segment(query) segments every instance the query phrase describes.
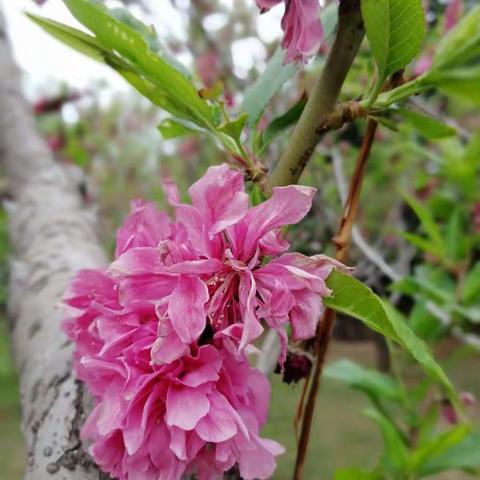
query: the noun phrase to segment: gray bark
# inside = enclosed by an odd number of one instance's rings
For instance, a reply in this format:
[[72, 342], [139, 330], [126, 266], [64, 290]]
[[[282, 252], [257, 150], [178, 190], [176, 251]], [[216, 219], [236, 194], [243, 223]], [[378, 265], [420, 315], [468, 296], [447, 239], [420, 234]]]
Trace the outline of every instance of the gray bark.
[[7, 181], [9, 199], [7, 207], [12, 251], [9, 309], [12, 350], [19, 374], [22, 412], [22, 428], [28, 453], [25, 479], [89, 480], [106, 478], [96, 467], [84, 449], [79, 438], [79, 429], [83, 421], [87, 400], [83, 387], [72, 375], [72, 348], [61, 328], [62, 312], [61, 297], [74, 272], [82, 268], [96, 267], [106, 262], [96, 231], [97, 220], [94, 212], [84, 204], [78, 184], [84, 181], [79, 171], [57, 163], [36, 131], [31, 111], [21, 92], [19, 73], [12, 59], [11, 50], [6, 36], [5, 21], [0, 11], [0, 158]]

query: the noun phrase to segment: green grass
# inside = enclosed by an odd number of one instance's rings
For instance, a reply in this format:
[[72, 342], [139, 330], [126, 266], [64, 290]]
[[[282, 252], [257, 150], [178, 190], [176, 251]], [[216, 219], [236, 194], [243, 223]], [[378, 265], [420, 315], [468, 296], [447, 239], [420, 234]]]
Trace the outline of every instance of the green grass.
[[[381, 440], [377, 429], [370, 420], [362, 415], [362, 409], [368, 405], [364, 397], [337, 382], [325, 380], [322, 384], [314, 420], [306, 466], [304, 480], [331, 480], [335, 469], [348, 466], [371, 467], [381, 451]], [[18, 387], [10, 359], [5, 324], [0, 318], [0, 479], [5, 480], [20, 480], [24, 467], [25, 456], [20, 429], [20, 412], [18, 404]], [[291, 480], [295, 456], [295, 436], [293, 428], [293, 419], [301, 389], [301, 385], [293, 387], [282, 383], [278, 374], [271, 377], [273, 401], [271, 405], [269, 419], [262, 432], [263, 436], [276, 439], [287, 448], [286, 453], [278, 458], [278, 467], [273, 477], [274, 480]], [[466, 370], [462, 361], [449, 370], [460, 390], [469, 390], [480, 398], [480, 378], [478, 374], [480, 363], [470, 358], [463, 360], [470, 366]], [[333, 344], [330, 360], [347, 356], [362, 363], [372, 365], [374, 357], [372, 347], [365, 344]], [[446, 476], [436, 476], [434, 480], [459, 480], [468, 478], [459, 474], [450, 474]]]
[[[373, 466], [371, 462], [375, 459], [380, 448], [380, 439], [369, 421], [361, 412], [366, 403], [362, 396], [332, 381], [325, 381], [322, 386], [313, 423], [304, 479], [314, 480], [321, 479], [330, 479], [335, 469], [354, 465], [367, 468]], [[276, 375], [272, 380], [272, 391], [274, 400], [270, 410], [269, 420], [262, 433], [267, 437], [273, 438], [283, 444], [287, 449], [286, 453], [278, 459], [278, 468], [273, 478], [277, 480], [290, 480], [292, 477], [296, 448], [295, 436], [292, 422], [300, 393], [300, 385], [294, 388], [282, 383]]]

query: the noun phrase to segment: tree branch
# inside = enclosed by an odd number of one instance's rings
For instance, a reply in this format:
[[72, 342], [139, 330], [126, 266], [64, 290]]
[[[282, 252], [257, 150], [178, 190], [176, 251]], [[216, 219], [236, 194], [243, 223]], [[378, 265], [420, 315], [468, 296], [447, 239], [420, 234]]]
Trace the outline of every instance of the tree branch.
[[341, 0], [339, 10], [339, 18], [337, 34], [321, 74], [318, 78], [300, 119], [295, 128], [287, 148], [270, 176], [269, 187], [293, 184], [297, 182], [325, 130], [325, 126], [329, 115], [334, 111], [341, 89], [364, 36], [364, 30], [359, 0]]
[[[352, 231], [352, 241], [368, 260], [370, 260], [381, 272], [393, 282], [399, 281], [403, 276], [386, 262], [381, 254], [372, 247], [367, 242], [356, 225], [354, 225]], [[452, 325], [452, 319], [450, 314], [432, 301], [427, 301], [426, 308], [430, 314], [437, 318], [442, 325], [451, 329], [452, 335], [464, 344], [480, 352], [480, 337], [471, 333], [466, 333], [458, 326]], [[340, 198], [342, 202], [346, 202], [347, 190], [342, 163], [342, 159], [338, 151], [333, 151], [333, 163], [334, 173]]]
[[[315, 354], [316, 360], [311, 382], [312, 382], [308, 396], [303, 419], [295, 467], [294, 480], [301, 480], [303, 472], [317, 395], [326, 355], [331, 338], [336, 315], [335, 310], [327, 309], [319, 324], [316, 336], [316, 350]], [[378, 124], [374, 120], [369, 120], [351, 181], [348, 194], [339, 228], [333, 240], [337, 248], [336, 259], [342, 262], [346, 261], [352, 230], [358, 209], [363, 179]]]
[[10, 47], [4, 33], [4, 19], [0, 10], [0, 156], [7, 179], [10, 199], [7, 210], [9, 218], [9, 230], [13, 256], [10, 267], [10, 286], [8, 300], [11, 339], [15, 361], [19, 374], [22, 410], [22, 427], [28, 454], [25, 479], [98, 480], [105, 477], [97, 468], [82, 445], [79, 435], [80, 427], [88, 410], [88, 401], [82, 385], [72, 375], [72, 346], [61, 330], [62, 313], [59, 307], [61, 297], [73, 273], [80, 268], [93, 268], [106, 263], [96, 232], [96, 215], [86, 205], [80, 192], [84, 179], [79, 170], [56, 162], [41, 137], [37, 134], [30, 107], [21, 95], [19, 74], [13, 62]]

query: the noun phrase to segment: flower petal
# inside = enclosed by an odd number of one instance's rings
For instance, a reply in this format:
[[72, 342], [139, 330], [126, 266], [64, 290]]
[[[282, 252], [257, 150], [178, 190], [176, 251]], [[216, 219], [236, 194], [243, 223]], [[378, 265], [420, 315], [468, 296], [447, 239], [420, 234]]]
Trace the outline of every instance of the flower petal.
[[210, 402], [207, 397], [201, 390], [179, 387], [170, 384], [167, 395], [166, 406], [166, 423], [170, 426], [176, 426], [181, 429], [189, 431], [194, 429], [198, 422], [202, 418], [209, 412], [210, 406]]
[[263, 328], [260, 323], [255, 312], [256, 285], [255, 280], [251, 272], [248, 270], [243, 272], [240, 278], [239, 291], [240, 308], [242, 310], [244, 322], [244, 327], [239, 347], [240, 352], [243, 349], [263, 332]]
[[204, 282], [197, 277], [189, 276], [181, 276], [175, 289], [172, 293], [169, 299], [168, 314], [173, 328], [183, 342], [189, 344], [197, 340], [205, 328], [206, 324], [206, 310], [205, 305], [209, 298], [208, 289]]
[[212, 442], [216, 443], [223, 442], [233, 437], [237, 432], [237, 428], [234, 416], [233, 408], [222, 394], [219, 394], [210, 396], [211, 408], [209, 413], [199, 421], [195, 429], [196, 433], [204, 440], [208, 442]]
[[223, 164], [223, 165], [210, 167], [207, 172], [203, 177], [190, 187], [189, 192], [192, 199], [193, 206], [203, 215], [208, 226], [208, 230], [211, 235], [219, 232], [239, 221], [244, 216], [247, 211], [248, 205], [248, 196], [244, 190], [244, 183], [242, 174]]
[[189, 353], [189, 347], [180, 339], [176, 333], [172, 331], [167, 335], [162, 337], [158, 337], [151, 349], [151, 355], [153, 364], [159, 365], [171, 363]]
[[128, 216], [123, 225], [118, 231], [116, 237], [117, 243], [115, 253], [115, 257], [117, 257], [129, 249], [135, 247], [156, 247], [161, 240], [169, 237], [171, 233], [171, 228], [168, 216], [165, 212], [160, 212], [153, 203], [146, 202], [142, 200], [136, 200], [132, 202], [132, 213]]
[[240, 223], [235, 226], [233, 240], [235, 245], [234, 252], [235, 256], [242, 260], [246, 260], [250, 258], [256, 250], [257, 244], [267, 233], [274, 229], [287, 225], [297, 223], [307, 214], [310, 209], [312, 204], [312, 200], [316, 190], [310, 187], [294, 185], [291, 186], [274, 188], [272, 196], [268, 200], [249, 210]]

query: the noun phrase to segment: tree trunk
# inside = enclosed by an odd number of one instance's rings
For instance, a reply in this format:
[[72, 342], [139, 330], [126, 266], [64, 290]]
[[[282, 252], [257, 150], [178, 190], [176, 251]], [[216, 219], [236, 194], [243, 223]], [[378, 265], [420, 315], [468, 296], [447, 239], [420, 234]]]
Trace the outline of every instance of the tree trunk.
[[12, 255], [9, 299], [8, 303], [12, 349], [19, 376], [21, 393], [22, 425], [28, 456], [25, 479], [89, 480], [108, 478], [98, 470], [84, 449], [79, 438], [79, 431], [88, 401], [82, 385], [74, 378], [72, 371], [72, 346], [62, 331], [61, 297], [74, 272], [81, 268], [98, 267], [106, 262], [96, 231], [97, 220], [94, 212], [86, 204], [81, 195], [81, 184], [84, 180], [78, 170], [57, 163], [36, 131], [31, 111], [20, 90], [20, 75], [12, 59], [11, 51], [6, 35], [5, 21], [0, 11], [0, 147], [0, 157], [7, 180], [9, 201], [6, 207], [8, 213]]

